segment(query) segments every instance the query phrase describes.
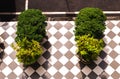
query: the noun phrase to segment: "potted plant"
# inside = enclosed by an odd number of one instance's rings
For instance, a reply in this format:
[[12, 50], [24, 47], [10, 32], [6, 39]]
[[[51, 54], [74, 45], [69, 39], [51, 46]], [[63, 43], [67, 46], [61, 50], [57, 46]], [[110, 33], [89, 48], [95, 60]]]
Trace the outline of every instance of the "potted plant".
[[46, 24], [45, 19], [46, 21], [46, 18], [42, 13], [40, 10], [34, 9], [29, 9], [27, 10], [22, 12], [18, 17], [17, 32], [16, 31], [17, 37], [16, 35], [15, 42], [17, 43], [12, 44], [12, 46], [16, 51], [17, 52], [16, 56], [19, 62], [24, 64], [25, 65], [29, 65], [35, 63], [40, 56], [42, 54], [43, 50], [40, 44], [40, 43], [45, 36], [46, 34], [45, 28]]
[[105, 29], [105, 25], [106, 17], [103, 13], [101, 9], [97, 8], [92, 8], [89, 7], [81, 9], [75, 20], [75, 24], [76, 26], [74, 31], [76, 44], [77, 46], [77, 53], [80, 58], [80, 62], [81, 61], [87, 64], [88, 63], [89, 63], [94, 60], [96, 60], [99, 55], [100, 51], [104, 48], [105, 44], [103, 40], [102, 39], [103, 35], [104, 35], [103, 33]]

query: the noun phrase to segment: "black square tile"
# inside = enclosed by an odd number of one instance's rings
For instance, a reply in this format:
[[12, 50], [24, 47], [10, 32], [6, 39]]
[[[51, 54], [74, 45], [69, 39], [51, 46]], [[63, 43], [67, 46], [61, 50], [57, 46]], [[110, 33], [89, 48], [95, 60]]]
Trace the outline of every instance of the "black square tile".
[[91, 79], [96, 79], [98, 75], [94, 72], [93, 71], [87, 76]]
[[46, 69], [46, 70], [50, 68], [51, 64], [47, 61], [41, 66], [45, 69]]
[[[50, 79], [51, 77], [52, 76], [48, 73], [46, 73], [41, 76], [43, 79]], [[41, 79], [41, 78], [40, 77], [40, 79]]]
[[107, 56], [107, 53], [103, 51], [101, 51], [99, 57], [103, 59]]
[[39, 79], [40, 75], [36, 72], [34, 72], [30, 77], [33, 79]]
[[31, 65], [29, 66], [31, 67], [35, 70], [39, 68], [40, 66], [41, 65], [37, 62], [36, 62]]
[[87, 65], [90, 69], [93, 69], [98, 65], [93, 62], [91, 62], [91, 63]]
[[102, 67], [100, 68], [105, 69], [108, 65], [105, 61], [101, 61], [103, 62], [100, 62], [99, 67]]
[[104, 72], [102, 73], [101, 73], [99, 77], [102, 79], [108, 79], [109, 75], [105, 72]]
[[49, 49], [51, 46], [50, 42], [48, 41], [46, 41], [43, 45], [44, 48]]
[[51, 55], [49, 51], [45, 51], [42, 56], [46, 59], [49, 59]]

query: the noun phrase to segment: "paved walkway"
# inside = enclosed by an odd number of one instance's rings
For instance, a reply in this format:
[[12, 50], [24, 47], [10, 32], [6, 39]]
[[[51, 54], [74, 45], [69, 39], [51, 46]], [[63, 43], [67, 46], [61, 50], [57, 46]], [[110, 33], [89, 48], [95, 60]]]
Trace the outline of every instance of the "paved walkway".
[[120, 6], [119, 8], [120, 0], [114, 0], [116, 1], [112, 0], [59, 0], [61, 1], [55, 0], [34, 0], [36, 1], [32, 0], [1, 0], [0, 3], [0, 12], [18, 12], [25, 11], [23, 10], [30, 8], [28, 9], [32, 8], [33, 10], [33, 8], [37, 9], [35, 8], [42, 10], [44, 12], [55, 12], [53, 11], [62, 12], [60, 11], [65, 12], [70, 12], [68, 11], [73, 12], [78, 11], [83, 8], [86, 7], [96, 7], [100, 8], [104, 11], [120, 11]]
[[106, 21], [106, 22], [107, 27], [104, 33], [105, 34], [104, 38], [103, 38], [106, 44], [106, 46], [98, 58], [98, 60], [89, 65], [84, 65], [81, 63], [80, 63], [75, 51], [76, 49], [73, 32], [73, 30], [75, 26], [73, 21], [48, 21], [47, 29], [48, 40], [46, 37], [44, 40], [42, 44], [44, 47], [44, 52], [43, 54], [38, 60], [35, 64], [28, 67], [23, 67], [22, 64], [18, 63], [16, 58], [15, 56], [16, 52], [12, 49], [10, 45], [14, 42], [16, 27], [16, 22], [1, 22], [0, 25], [0, 38], [5, 45], [5, 49], [4, 52], [5, 54], [3, 60], [2, 58], [3, 62], [0, 65], [0, 79], [120, 79], [120, 45], [119, 47], [120, 41], [120, 21]]

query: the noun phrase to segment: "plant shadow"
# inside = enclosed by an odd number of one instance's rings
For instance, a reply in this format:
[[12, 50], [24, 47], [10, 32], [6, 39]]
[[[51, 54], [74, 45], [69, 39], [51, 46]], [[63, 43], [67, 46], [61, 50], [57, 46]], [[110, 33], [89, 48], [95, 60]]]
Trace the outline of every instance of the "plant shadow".
[[0, 43], [0, 65], [2, 62], [2, 60], [5, 54], [4, 51], [5, 48], [4, 43]]
[[48, 37], [46, 36], [43, 40], [41, 44], [43, 46], [44, 52], [37, 61], [33, 64], [28, 66], [24, 66], [23, 72], [21, 76], [21, 79], [26, 79], [30, 78], [35, 79], [39, 79], [41, 77], [45, 79], [48, 79], [46, 71], [51, 65], [48, 61], [49, 57], [50, 59], [51, 53], [50, 55], [51, 49], [51, 45], [49, 41], [48, 42]]
[[97, 60], [95, 61], [91, 61], [91, 63], [87, 64], [85, 64], [80, 61], [79, 60], [79, 65], [81, 70], [80, 74], [81, 72], [81, 78], [79, 79], [86, 79], [84, 78], [89, 77], [91, 79], [97, 79], [95, 78], [100, 77], [102, 79], [107, 79], [109, 75], [104, 71], [107, 67], [108, 65], [108, 64], [105, 60], [106, 56], [107, 56], [106, 52], [102, 51], [101, 52]]

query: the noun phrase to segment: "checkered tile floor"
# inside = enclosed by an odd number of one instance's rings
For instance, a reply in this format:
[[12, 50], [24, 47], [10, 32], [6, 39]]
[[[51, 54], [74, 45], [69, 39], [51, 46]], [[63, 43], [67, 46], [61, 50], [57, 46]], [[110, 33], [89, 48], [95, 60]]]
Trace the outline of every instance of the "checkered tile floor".
[[16, 29], [15, 31], [17, 22], [1, 22], [0, 25], [0, 38], [4, 44], [5, 45], [4, 56], [1, 63], [0, 64], [0, 79], [120, 79], [120, 45], [119, 47], [120, 39], [120, 21], [106, 21], [107, 28], [106, 29], [104, 33], [105, 34], [104, 38], [103, 38], [106, 44], [106, 46], [98, 58], [98, 60], [93, 62], [89, 65], [85, 65], [79, 62], [79, 60], [77, 56], [76, 57], [75, 49], [76, 51], [75, 43], [74, 39], [73, 30], [75, 26], [73, 21], [48, 21], [47, 29], [47, 34], [48, 38], [45, 38], [42, 44], [44, 48], [44, 52], [42, 56], [40, 57], [36, 63], [32, 65], [27, 67], [23, 67], [23, 65], [17, 62], [17, 60], [15, 56], [15, 51], [11, 48], [10, 44], [14, 42], [15, 35]]

